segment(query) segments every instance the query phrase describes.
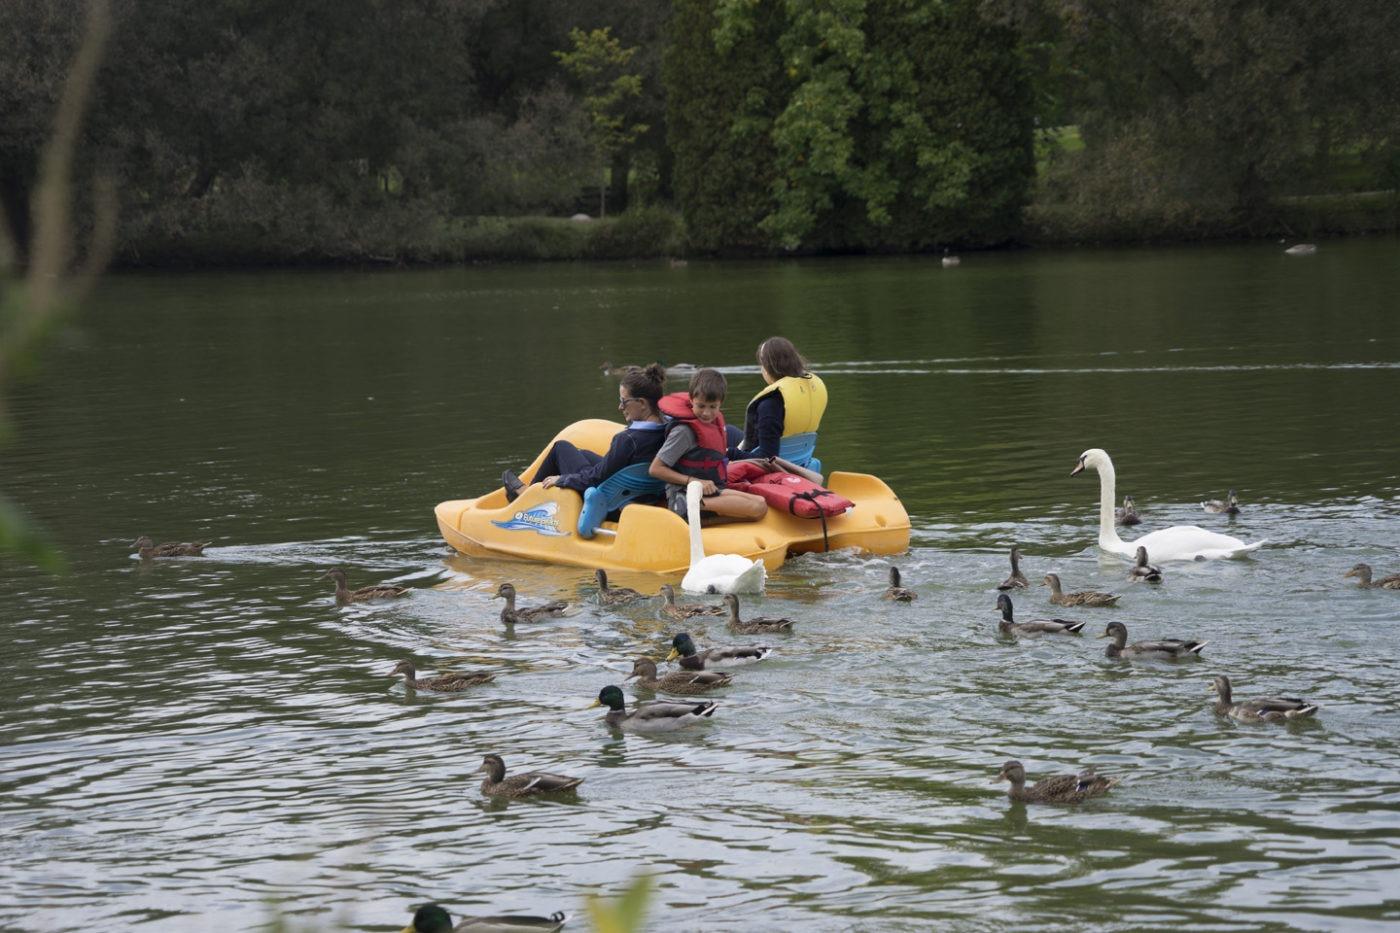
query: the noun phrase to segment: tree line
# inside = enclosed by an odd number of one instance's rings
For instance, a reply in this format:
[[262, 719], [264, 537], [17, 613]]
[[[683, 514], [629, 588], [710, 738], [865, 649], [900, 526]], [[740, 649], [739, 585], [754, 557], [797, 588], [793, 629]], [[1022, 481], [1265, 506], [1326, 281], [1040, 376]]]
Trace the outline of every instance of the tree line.
[[[120, 196], [119, 255], [124, 262], [159, 262], [191, 255], [226, 259], [423, 257], [482, 218], [669, 211], [682, 218], [685, 249], [730, 253], [921, 250], [1016, 243], [1049, 228], [1108, 239], [1270, 232], [1289, 197], [1397, 188], [1400, 172], [1400, 3], [1368, 0], [1329, 5], [1283, 0], [475, 0], [114, 0], [112, 32], [75, 162], [79, 174], [109, 176]], [[0, 206], [21, 255], [32, 237], [30, 212], [40, 156], [79, 36], [84, 0], [18, 0], [0, 6]]]

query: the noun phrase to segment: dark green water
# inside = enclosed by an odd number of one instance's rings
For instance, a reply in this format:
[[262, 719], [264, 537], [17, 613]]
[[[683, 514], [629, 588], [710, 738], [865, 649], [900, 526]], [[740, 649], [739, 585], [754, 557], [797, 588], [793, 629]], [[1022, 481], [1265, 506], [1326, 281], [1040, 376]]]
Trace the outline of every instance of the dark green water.
[[[315, 929], [399, 929], [410, 905], [434, 897], [465, 914], [489, 909], [581, 912], [586, 892], [612, 891], [643, 869], [659, 875], [652, 928], [864, 930], [1146, 927], [1364, 929], [1400, 923], [1400, 592], [1358, 591], [1341, 574], [1359, 560], [1400, 573], [1400, 243], [1382, 239], [1329, 244], [1303, 260], [1270, 246], [973, 256], [951, 271], [930, 260], [850, 260], [773, 264], [534, 266], [384, 273], [115, 276], [11, 397], [19, 439], [0, 453], [0, 481], [63, 543], [75, 573], [59, 580], [4, 563], [0, 597], [6, 641], [0, 732], [0, 928], [253, 929], [278, 910]], [[453, 558], [436, 537], [433, 504], [486, 490], [504, 467], [523, 467], [562, 423], [615, 413], [616, 387], [598, 365], [658, 359], [718, 365], [731, 375], [731, 419], [757, 387], [753, 348], [773, 332], [793, 337], [832, 391], [819, 452], [828, 467], [876, 472], [901, 494], [914, 522], [914, 547], [898, 563], [921, 596], [910, 608], [879, 601], [889, 561], [839, 553], [790, 561], [754, 610], [799, 620], [773, 661], [738, 672], [713, 722], [684, 734], [613, 737], [586, 704], [675, 631], [648, 607], [614, 612], [593, 605], [586, 571]], [[1020, 542], [1032, 579], [1055, 569], [1071, 587], [1122, 592], [1122, 609], [1079, 611], [1092, 635], [1117, 618], [1137, 637], [1208, 638], [1202, 663], [1113, 664], [1092, 638], [1006, 644], [995, 639], [993, 600], [1009, 544]], [[1067, 476], [1080, 451], [1103, 446], [1147, 521], [1135, 534], [1187, 522], [1270, 543], [1246, 561], [1168, 565], [1162, 588], [1129, 587], [1122, 563], [1095, 549], [1097, 479]], [[1092, 765], [1124, 784], [1080, 808], [1012, 806], [991, 777], [1013, 756], [1035, 777]], [[473, 773], [484, 755], [586, 778], [577, 803], [485, 803]], [[1246, 727], [1213, 716], [1206, 688], [1212, 673], [1230, 673], [1239, 695], [1298, 694], [1322, 705], [1315, 724]], [[456, 665], [497, 670], [497, 683], [458, 697], [409, 696], [385, 674], [405, 656], [427, 671]], [[564, 621], [504, 633], [489, 595], [508, 578], [532, 601], [564, 595], [581, 607]], [[356, 584], [395, 579], [415, 589], [400, 603], [337, 609], [318, 573], [339, 564]], [[143, 532], [161, 540], [213, 540], [205, 558], [141, 565], [127, 545]], [[1245, 509], [1232, 523], [1196, 505], [1234, 487]], [[1047, 613], [1044, 589], [1016, 596], [1020, 616]], [[713, 623], [689, 627], [704, 642], [746, 641]], [[659, 579], [623, 575], [617, 582], [654, 591]]]

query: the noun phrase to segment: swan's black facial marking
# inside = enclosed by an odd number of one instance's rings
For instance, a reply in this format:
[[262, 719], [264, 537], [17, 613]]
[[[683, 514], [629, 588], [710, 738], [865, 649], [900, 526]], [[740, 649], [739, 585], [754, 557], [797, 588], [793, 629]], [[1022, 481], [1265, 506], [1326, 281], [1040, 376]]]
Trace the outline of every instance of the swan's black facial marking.
[[1076, 466], [1071, 471], [1070, 476], [1074, 476], [1083, 471], [1086, 467], [1084, 455], [1078, 458]]

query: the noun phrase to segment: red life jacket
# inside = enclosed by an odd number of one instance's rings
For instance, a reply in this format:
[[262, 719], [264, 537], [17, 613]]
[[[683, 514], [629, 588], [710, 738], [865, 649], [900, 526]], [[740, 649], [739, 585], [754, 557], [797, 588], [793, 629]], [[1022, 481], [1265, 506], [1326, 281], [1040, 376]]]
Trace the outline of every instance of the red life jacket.
[[853, 507], [854, 503], [801, 476], [781, 471], [766, 472], [760, 461], [737, 461], [729, 465], [727, 472], [731, 488], [759, 495], [765, 499], [770, 506], [800, 517], [814, 519], [839, 515]]
[[692, 430], [697, 440], [696, 446], [687, 451], [674, 466], [677, 471], [696, 478], [712, 480], [719, 487], [725, 487], [728, 444], [725, 423], [722, 414], [718, 414], [713, 422], [707, 423], [701, 421], [695, 416], [688, 393], [682, 391], [663, 396], [658, 405], [659, 411], [673, 419], [666, 425], [668, 434], [677, 425], [684, 424]]

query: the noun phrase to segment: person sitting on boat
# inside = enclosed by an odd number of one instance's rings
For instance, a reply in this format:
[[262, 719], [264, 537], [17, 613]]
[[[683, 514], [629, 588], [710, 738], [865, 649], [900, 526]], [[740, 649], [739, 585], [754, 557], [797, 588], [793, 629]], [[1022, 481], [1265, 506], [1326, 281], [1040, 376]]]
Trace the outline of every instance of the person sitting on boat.
[[725, 377], [715, 369], [701, 369], [690, 380], [688, 392], [668, 394], [660, 402], [661, 411], [673, 419], [666, 425], [666, 438], [651, 464], [650, 475], [667, 483], [666, 494], [668, 507], [683, 517], [688, 517], [686, 487], [691, 480], [698, 479], [702, 485], [702, 515], [713, 515], [735, 520], [754, 521], [762, 519], [768, 507], [763, 497], [726, 488], [727, 438], [721, 408], [727, 389]]
[[822, 380], [808, 370], [806, 362], [790, 340], [775, 335], [762, 342], [757, 351], [757, 360], [767, 386], [755, 395], [747, 407], [743, 432], [729, 428], [730, 459], [774, 459], [779, 456], [783, 438], [818, 431], [827, 403], [827, 390]]
[[[664, 390], [665, 369], [656, 362], [644, 368], [632, 367], [620, 379], [618, 407], [628, 422], [627, 429], [615, 434], [606, 456], [584, 450], [565, 440], [555, 441], [534, 475], [546, 489], [556, 486], [583, 491], [602, 482], [625, 467], [640, 463], [652, 463], [666, 437], [664, 419], [658, 406]], [[526, 486], [514, 472], [504, 471], [501, 478], [509, 501], [514, 501]]]

